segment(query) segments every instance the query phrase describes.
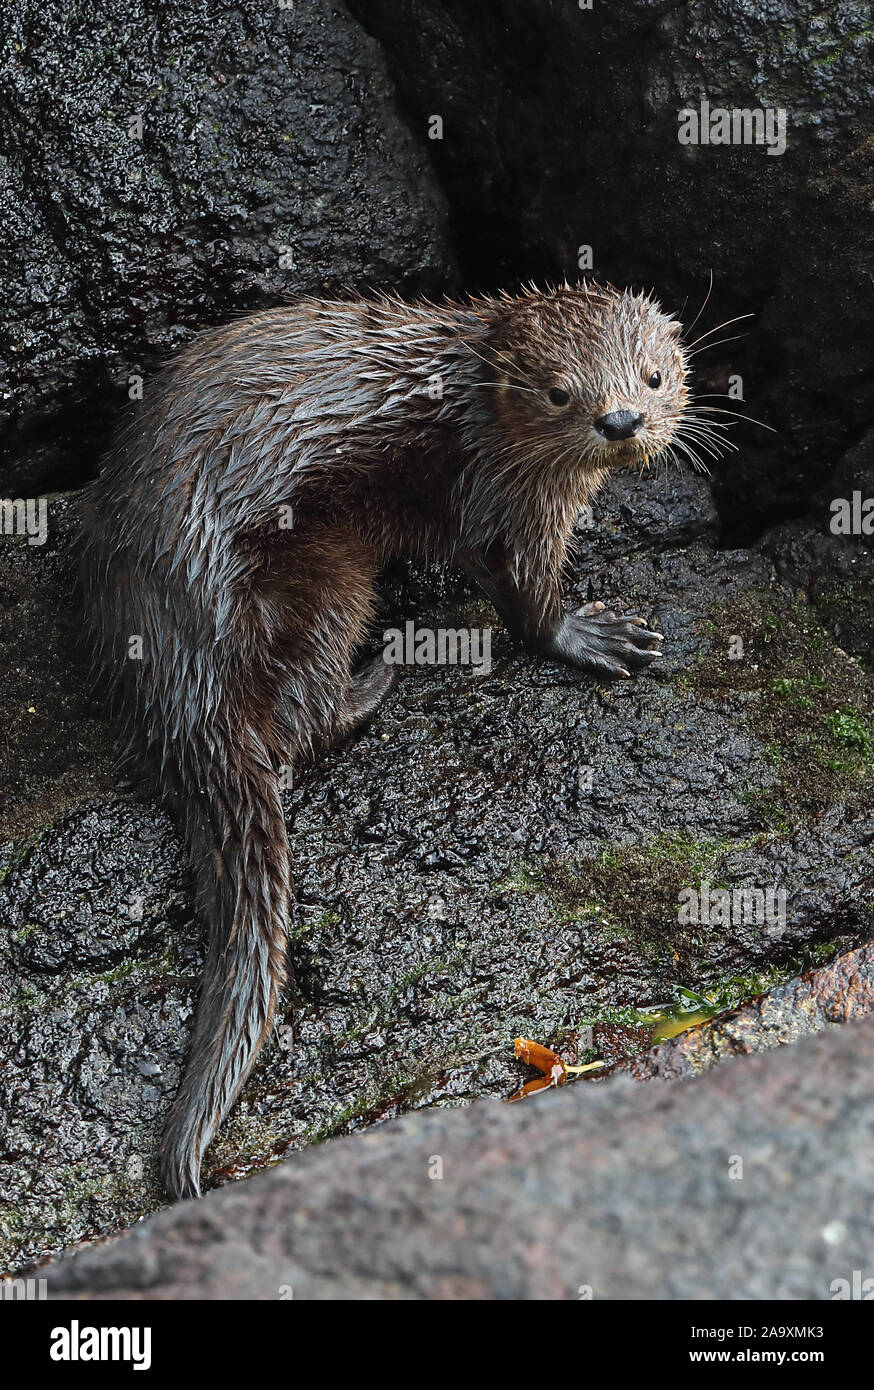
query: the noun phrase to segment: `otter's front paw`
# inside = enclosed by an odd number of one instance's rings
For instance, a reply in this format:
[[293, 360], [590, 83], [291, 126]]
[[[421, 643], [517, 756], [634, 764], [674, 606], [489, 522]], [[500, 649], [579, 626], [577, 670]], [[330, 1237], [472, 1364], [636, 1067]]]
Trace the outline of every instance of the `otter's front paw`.
[[572, 614], [568, 613], [549, 644], [551, 654], [567, 662], [604, 674], [629, 677], [634, 671], [642, 669], [661, 656], [662, 635], [648, 630], [642, 618], [621, 615], [597, 602], [589, 604]]

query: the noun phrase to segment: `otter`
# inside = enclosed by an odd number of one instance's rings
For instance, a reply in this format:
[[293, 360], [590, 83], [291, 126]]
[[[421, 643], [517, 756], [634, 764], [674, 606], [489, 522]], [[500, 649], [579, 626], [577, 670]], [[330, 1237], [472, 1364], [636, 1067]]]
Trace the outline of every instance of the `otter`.
[[81, 570], [91, 641], [126, 736], [124, 766], [149, 779], [183, 832], [209, 945], [186, 1069], [170, 1113], [160, 1159], [162, 1181], [173, 1196], [199, 1195], [202, 1157], [271, 1031], [281, 993], [292, 977], [287, 954], [291, 914], [290, 853], [280, 798], [280, 773], [343, 739], [369, 719], [392, 684], [393, 670], [380, 657], [355, 665], [375, 607], [379, 570], [398, 555], [447, 562], [475, 578], [512, 634], [535, 653], [609, 677], [627, 677], [659, 659], [661, 639], [638, 615], [623, 615], [597, 602], [566, 612], [560, 580], [574, 521], [612, 467], [651, 461], [676, 447], [694, 452], [688, 361], [679, 323], [647, 295], [586, 283], [437, 305], [383, 296], [299, 300], [202, 333], [162, 370], [83, 499]]

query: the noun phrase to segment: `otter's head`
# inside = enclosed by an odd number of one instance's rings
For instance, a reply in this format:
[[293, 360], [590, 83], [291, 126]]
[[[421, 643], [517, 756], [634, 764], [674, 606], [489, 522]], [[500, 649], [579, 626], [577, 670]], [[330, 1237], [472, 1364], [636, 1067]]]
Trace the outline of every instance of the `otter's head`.
[[589, 284], [543, 292], [534, 291], [499, 303], [486, 349], [493, 372], [495, 412], [500, 433], [514, 442], [517, 452], [557, 466], [600, 472], [615, 465], [650, 461], [667, 449], [676, 435], [688, 403], [688, 363], [680, 342], [681, 326], [648, 297]]

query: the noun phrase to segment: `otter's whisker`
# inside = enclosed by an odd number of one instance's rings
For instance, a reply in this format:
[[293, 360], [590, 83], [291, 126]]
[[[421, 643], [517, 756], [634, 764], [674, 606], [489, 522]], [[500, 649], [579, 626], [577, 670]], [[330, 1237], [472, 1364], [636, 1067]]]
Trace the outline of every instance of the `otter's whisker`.
[[723, 432], [737, 427], [733, 421], [715, 421], [708, 418], [703, 418], [694, 407], [690, 407], [683, 415], [681, 423], [690, 423], [699, 428], [706, 429], [712, 432]]
[[722, 340], [718, 340], [714, 343], [708, 343], [701, 347], [699, 347], [693, 351], [687, 349], [687, 355], [690, 359], [706, 351], [714, 349], [735, 341], [737, 341], [749, 335], [745, 334], [739, 334], [737, 335], [732, 335]]
[[699, 320], [711, 296], [714, 284], [714, 277], [712, 267], [709, 272], [710, 278], [709, 286], [703, 302], [698, 312], [689, 327], [689, 332]]
[[701, 436], [710, 440], [721, 447], [736, 449], [738, 446], [725, 437], [725, 432], [736, 427], [733, 422], [727, 423], [719, 421], [704, 420], [696, 416], [684, 416], [678, 428]]
[[727, 441], [716, 441], [704, 436], [696, 435], [683, 431], [678, 431], [678, 436], [702, 449], [711, 457], [715, 459], [721, 458], [725, 452], [738, 452], [737, 446]]
[[674, 435], [673, 445], [681, 451], [689, 460], [695, 470], [700, 472], [709, 473], [709, 470], [703, 461], [688, 442], [680, 439], [678, 435]]
[[712, 442], [703, 437], [694, 435], [687, 431], [678, 430], [675, 438], [680, 439], [687, 443], [691, 443], [702, 449], [712, 458], [717, 459], [722, 456], [722, 451], [718, 448], [714, 446]]
[[712, 334], [717, 332], [726, 327], [738, 322], [755, 317], [752, 313], [743, 314], [722, 322], [701, 335], [693, 341], [686, 345], [686, 350], [690, 351]]
[[[757, 425], [777, 434], [777, 429], [761, 421], [742, 413], [734, 411], [723, 410], [719, 408], [710, 406], [699, 407], [700, 411], [705, 411], [728, 415], [740, 420], [744, 420]], [[719, 422], [711, 422], [716, 426]]]

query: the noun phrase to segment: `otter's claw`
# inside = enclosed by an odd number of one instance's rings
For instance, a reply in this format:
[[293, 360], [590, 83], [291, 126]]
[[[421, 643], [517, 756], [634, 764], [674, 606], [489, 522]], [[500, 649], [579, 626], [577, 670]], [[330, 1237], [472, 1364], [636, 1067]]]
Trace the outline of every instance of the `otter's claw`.
[[636, 670], [641, 670], [663, 655], [659, 648], [663, 635], [647, 630], [644, 619], [636, 616], [624, 616], [606, 608], [602, 603], [589, 603], [573, 614], [567, 614], [550, 642], [550, 654], [572, 664], [591, 669], [600, 674], [627, 677]]

